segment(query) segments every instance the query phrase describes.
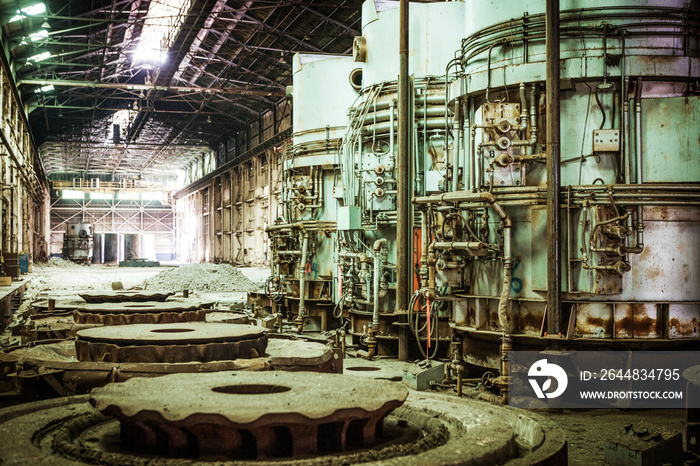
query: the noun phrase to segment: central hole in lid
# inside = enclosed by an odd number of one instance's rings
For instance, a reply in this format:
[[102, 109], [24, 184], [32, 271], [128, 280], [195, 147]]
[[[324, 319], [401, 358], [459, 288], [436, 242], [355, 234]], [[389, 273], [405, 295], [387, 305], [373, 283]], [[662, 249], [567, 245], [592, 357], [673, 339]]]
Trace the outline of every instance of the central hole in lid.
[[230, 394], [244, 394], [249, 395], [283, 393], [291, 390], [291, 388], [285, 386], [266, 384], [240, 384], [238, 385], [229, 385], [212, 388], [212, 391], [219, 393]]
[[141, 308], [152, 307], [152, 305], [148, 304], [129, 304], [124, 307], [131, 308]]
[[195, 329], [187, 328], [166, 328], [162, 329], [157, 329], [151, 330], [151, 332], [156, 333], [180, 333], [191, 332], [195, 331]]

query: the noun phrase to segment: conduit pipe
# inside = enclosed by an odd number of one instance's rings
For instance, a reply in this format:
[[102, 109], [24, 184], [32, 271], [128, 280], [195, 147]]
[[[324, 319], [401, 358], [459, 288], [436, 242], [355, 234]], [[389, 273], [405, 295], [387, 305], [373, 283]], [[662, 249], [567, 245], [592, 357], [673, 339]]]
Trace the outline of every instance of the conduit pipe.
[[[641, 185], [643, 181], [642, 164], [643, 159], [642, 152], [641, 102], [642, 86], [642, 78], [637, 78], [635, 92], [635, 143], [636, 165], [636, 184]], [[637, 222], [636, 229], [637, 233], [636, 246], [627, 248], [628, 253], [640, 254], [644, 249], [643, 234], [644, 227], [643, 220], [643, 205], [639, 204], [637, 207]]]
[[459, 168], [460, 152], [464, 129], [464, 119], [462, 115], [463, 104], [462, 101], [462, 97], [457, 97], [455, 107], [455, 118], [458, 123], [457, 136], [453, 156], [452, 191], [459, 191], [459, 184], [458, 180], [459, 174]]
[[303, 236], [301, 258], [300, 283], [299, 288], [298, 333], [301, 333], [303, 328], [305, 312], [305, 289], [306, 273], [307, 257], [309, 241], [309, 235], [308, 231], [304, 231]]
[[374, 258], [374, 299], [373, 320], [372, 324], [375, 329], [378, 329], [379, 325], [379, 300], [381, 296], [380, 287], [380, 278], [383, 262], [381, 257], [386, 246], [387, 241], [384, 237], [380, 239], [376, 240], [373, 246]]

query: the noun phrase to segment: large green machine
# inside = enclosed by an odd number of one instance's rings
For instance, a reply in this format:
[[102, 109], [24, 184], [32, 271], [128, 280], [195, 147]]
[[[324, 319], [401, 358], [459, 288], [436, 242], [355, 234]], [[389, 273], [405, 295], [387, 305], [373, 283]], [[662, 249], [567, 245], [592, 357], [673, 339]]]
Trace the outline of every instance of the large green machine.
[[570, 348], [667, 348], [697, 344], [700, 332], [700, 84], [697, 6], [679, 1], [598, 1], [581, 6], [567, 1], [559, 2], [559, 23], [546, 20], [545, 1], [452, 3], [412, 4], [409, 9], [410, 138], [409, 151], [411, 205], [409, 209], [411, 302], [408, 309], [397, 309], [397, 227], [398, 31], [398, 2], [365, 2], [362, 35], [355, 40], [352, 57], [295, 58], [294, 112], [295, 138], [285, 165], [283, 211], [277, 224], [268, 229], [273, 240], [272, 295], [302, 322], [315, 316], [325, 330], [347, 319], [356, 341], [386, 354], [396, 354], [401, 327], [409, 327], [415, 336], [412, 352], [431, 341], [429, 356], [450, 339], [455, 360], [487, 367], [501, 367], [501, 345], [518, 349]]

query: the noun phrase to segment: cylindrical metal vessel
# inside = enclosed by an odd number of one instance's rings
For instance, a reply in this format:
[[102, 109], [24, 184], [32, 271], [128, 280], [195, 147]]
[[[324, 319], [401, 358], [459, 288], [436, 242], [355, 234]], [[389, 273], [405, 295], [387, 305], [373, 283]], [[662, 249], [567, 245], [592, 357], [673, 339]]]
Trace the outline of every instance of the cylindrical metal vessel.
[[547, 149], [545, 83], [544, 0], [517, 4], [518, 17], [513, 4], [473, 2], [465, 9], [468, 34], [458, 52], [462, 71], [449, 87], [450, 105], [460, 104], [466, 130], [458, 146], [465, 189], [448, 197], [422, 198], [421, 210], [432, 210], [426, 231], [436, 233], [436, 241], [482, 243], [476, 254], [448, 247], [436, 251], [436, 261], [447, 264], [460, 256], [464, 261], [461, 284], [452, 288], [454, 328], [463, 338], [466, 361], [492, 367], [500, 365], [497, 348], [504, 333], [512, 337], [514, 348], [547, 347], [547, 319], [558, 318], [562, 323], [557, 340], [565, 340], [568, 348], [613, 348], [696, 344], [700, 334], [700, 166], [697, 162], [700, 113], [698, 43], [699, 9], [683, 2], [596, 1], [583, 8], [564, 0], [560, 5], [561, 140], [559, 145], [561, 190], [561, 309], [546, 311], [548, 262], [546, 243], [557, 239], [546, 237]]
[[[368, 342], [371, 350], [374, 344], [380, 354], [396, 354], [401, 326], [395, 325], [401, 317], [396, 311], [398, 140], [399, 114], [397, 78], [399, 65], [399, 19], [398, 2], [368, 2], [363, 5], [363, 37], [355, 39], [355, 58], [363, 62], [363, 87], [361, 99], [349, 111], [349, 124], [344, 138], [341, 162], [342, 194], [338, 223], [337, 281], [342, 289], [341, 302], [351, 318], [350, 333], [361, 343]], [[407, 189], [411, 195], [438, 192], [451, 188], [454, 147], [451, 133], [452, 113], [445, 106], [445, 73], [463, 34], [463, 2], [427, 4], [411, 4], [409, 10], [409, 66], [411, 97], [404, 116], [411, 122], [410, 149], [407, 155], [411, 184]], [[418, 279], [413, 272], [419, 266], [422, 243], [419, 229], [420, 215], [412, 212], [410, 218], [412, 256], [409, 264], [414, 289], [418, 289]], [[440, 322], [437, 317], [444, 308], [438, 303], [428, 326], [434, 339], [449, 340], [447, 313]], [[425, 323], [425, 314], [417, 311], [416, 318]], [[416, 339], [425, 346], [425, 335]], [[411, 317], [411, 328], [419, 327]], [[438, 346], [433, 342], [432, 351]]]
[[120, 238], [118, 233], [104, 233], [104, 252], [103, 259], [104, 263], [111, 263], [118, 262], [119, 258], [119, 242]]
[[97, 263], [100, 264], [104, 262], [103, 256], [104, 244], [104, 233], [95, 233], [93, 236], [93, 240], [94, 244], [93, 249], [93, 263]]
[[294, 58], [293, 115], [293, 144], [285, 153], [283, 175], [281, 206], [274, 223], [268, 230], [271, 240], [272, 258], [272, 276], [269, 283], [269, 291], [276, 302], [297, 318], [299, 331], [304, 327], [325, 330], [336, 325], [332, 322], [334, 284], [332, 280], [334, 266], [336, 206], [334, 192], [340, 142], [347, 120], [347, 110], [358, 97], [357, 80], [361, 81], [361, 72], [353, 71], [359, 68], [350, 56], [296, 54]]

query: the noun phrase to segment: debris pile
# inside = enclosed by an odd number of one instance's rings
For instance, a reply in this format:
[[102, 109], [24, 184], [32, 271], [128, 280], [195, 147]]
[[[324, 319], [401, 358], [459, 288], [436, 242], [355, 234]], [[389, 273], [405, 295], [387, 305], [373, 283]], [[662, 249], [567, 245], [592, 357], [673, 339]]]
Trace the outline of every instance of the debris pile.
[[67, 260], [60, 258], [51, 258], [47, 263], [36, 262], [34, 265], [38, 267], [42, 267], [57, 268], [66, 269], [86, 267], [89, 265], [85, 264], [80, 264]]
[[193, 291], [229, 292], [233, 291], [242, 292], [255, 291], [261, 287], [250, 280], [237, 268], [227, 264], [196, 263], [173, 268], [159, 273], [145, 282], [145, 289], [155, 290], [180, 291], [186, 289]]

